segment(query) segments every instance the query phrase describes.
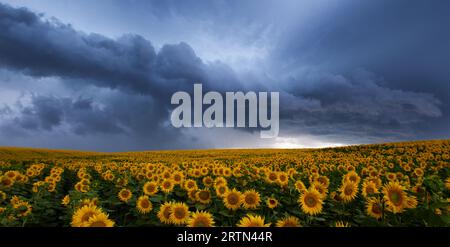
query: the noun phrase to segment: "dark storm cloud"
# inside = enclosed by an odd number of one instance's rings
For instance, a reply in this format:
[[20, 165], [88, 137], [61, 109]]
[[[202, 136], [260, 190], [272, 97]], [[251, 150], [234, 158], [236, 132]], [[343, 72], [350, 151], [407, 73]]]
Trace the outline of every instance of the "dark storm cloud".
[[[304, 134], [325, 137], [337, 143], [356, 143], [389, 140], [404, 140], [420, 138], [449, 138], [450, 70], [446, 69], [450, 63], [450, 32], [442, 23], [449, 23], [449, 1], [381, 1], [365, 2], [351, 0], [343, 2], [323, 16], [316, 16], [296, 22], [295, 17], [287, 18], [292, 24], [276, 26], [277, 34], [267, 35], [276, 46], [266, 49], [269, 54], [260, 68], [256, 66], [247, 74], [238, 74], [232, 65], [219, 61], [205, 63], [190, 45], [184, 42], [163, 45], [157, 51], [149, 40], [139, 35], [128, 34], [115, 39], [98, 34], [86, 34], [54, 19], [47, 19], [26, 9], [13, 8], [0, 3], [0, 67], [18, 74], [24, 74], [36, 79], [36, 84], [42, 83], [39, 78], [57, 78], [72, 94], [34, 92], [29, 104], [0, 107], [1, 134], [13, 133], [18, 136], [33, 133], [53, 133], [65, 131], [113, 150], [120, 148], [132, 149], [210, 147], [201, 142], [208, 138], [213, 145], [216, 139], [229, 139], [225, 130], [220, 135], [200, 136], [190, 139], [181, 134], [182, 130], [172, 128], [169, 123], [170, 97], [173, 92], [181, 90], [192, 92], [192, 83], [204, 83], [204, 90], [227, 91], [280, 91], [280, 108], [281, 114], [280, 135], [285, 137], [298, 136]], [[257, 7], [258, 1], [247, 1], [242, 6], [240, 1], [223, 3], [208, 1], [208, 10], [203, 3], [154, 1], [143, 4], [163, 21], [178, 17], [190, 22], [192, 28], [206, 19], [218, 37], [234, 36], [251, 45], [254, 40], [260, 40], [265, 26], [273, 22], [279, 25], [283, 18], [272, 18], [279, 12], [267, 13], [267, 9]], [[230, 140], [228, 146], [239, 145], [240, 140]], [[283, 7], [291, 9], [297, 5], [292, 2]], [[119, 135], [131, 137], [127, 139], [113, 139]], [[148, 26], [157, 33], [159, 27]]]
[[0, 35], [0, 63], [4, 66], [14, 69], [18, 69], [35, 76], [55, 76], [71, 78], [90, 78], [100, 87], [118, 88], [131, 91], [148, 93], [152, 89], [148, 74], [144, 73], [149, 71], [154, 62], [156, 55], [154, 49], [151, 44], [140, 36], [125, 36], [118, 40], [112, 40], [97, 34], [86, 35], [76, 31], [69, 25], [65, 25], [54, 21], [44, 21], [34, 14], [25, 9], [16, 9], [0, 4], [0, 27], [2, 31]]
[[350, 1], [344, 2], [328, 15], [314, 20], [309, 23], [298, 23], [280, 39], [280, 44], [271, 55], [271, 64], [278, 75], [284, 75], [284, 89], [295, 96], [320, 102], [320, 108], [302, 109], [295, 111], [284, 111], [282, 117], [299, 119], [286, 125], [290, 128], [307, 130], [311, 133], [341, 133], [343, 137], [347, 135], [369, 136], [378, 137], [387, 135], [405, 139], [419, 138], [444, 138], [449, 137], [448, 127], [450, 123], [450, 72], [447, 68], [450, 63], [450, 31], [444, 23], [450, 22], [449, 1]]
[[[307, 27], [299, 25], [281, 39], [281, 43], [278, 49], [272, 54], [274, 61], [282, 61], [286, 73], [295, 73], [298, 68], [307, 67], [319, 68], [329, 73], [340, 75], [358, 68], [364, 68], [384, 78], [383, 87], [396, 88], [407, 91], [432, 93], [446, 104], [450, 104], [448, 95], [450, 91], [450, 71], [447, 66], [450, 62], [450, 31], [444, 23], [450, 22], [450, 16], [448, 12], [450, 5], [449, 1], [435, 1], [405, 0], [391, 1], [387, 0], [375, 1], [357, 1], [351, 0], [345, 2], [334, 12], [324, 17], [308, 23]], [[448, 106], [443, 109], [447, 114]]]
[[58, 98], [51, 96], [32, 96], [31, 105], [26, 107], [21, 107], [20, 116], [14, 118], [14, 123], [28, 130], [43, 130], [50, 131], [54, 128], [59, 127], [64, 120], [69, 120], [73, 126], [75, 133], [82, 134], [87, 132], [91, 133], [100, 132], [112, 133], [122, 131], [120, 127], [115, 124], [115, 121], [111, 121], [110, 117], [107, 111], [96, 108], [91, 99], [82, 99]]
[[[192, 91], [192, 84], [196, 82], [204, 83], [206, 89], [216, 78], [225, 85], [218, 88], [224, 88], [238, 84], [237, 79], [227, 74], [231, 69], [224, 64], [214, 63], [210, 65], [204, 64], [191, 47], [185, 43], [166, 45], [157, 53], [149, 41], [137, 35], [127, 35], [115, 40], [96, 34], [86, 34], [76, 31], [69, 25], [64, 25], [55, 20], [45, 21], [37, 15], [26, 9], [16, 9], [0, 4], [0, 66], [36, 77], [44, 77], [55, 76], [62, 79], [66, 86], [74, 89], [92, 86], [114, 90], [106, 99], [75, 99], [68, 97], [37, 95], [32, 97], [31, 106], [23, 107], [13, 123], [27, 130], [43, 130], [50, 131], [66, 122], [73, 132], [80, 135], [95, 133], [126, 133], [137, 138], [151, 138], [153, 144], [160, 145], [165, 141], [176, 147], [175, 139], [179, 132], [167, 125], [171, 94], [179, 90]], [[95, 102], [106, 105], [102, 108], [96, 107]]]
[[[412, 139], [423, 131], [419, 126], [424, 122], [430, 122], [443, 117], [442, 102], [430, 93], [420, 93], [388, 88], [383, 86], [386, 82], [381, 77], [360, 68], [349, 73], [341, 75], [333, 74], [315, 70], [305, 70], [289, 78], [289, 83], [283, 85], [291, 95], [287, 103], [292, 105], [286, 108], [281, 103], [281, 118], [286, 120], [284, 125], [288, 134], [293, 131], [309, 133], [315, 135], [339, 135], [343, 137], [357, 137], [361, 139], [375, 137], [379, 138], [383, 137], [391, 140]], [[299, 102], [298, 107], [295, 107], [295, 102]]]
[[2, 31], [0, 35], [0, 65], [15, 70], [19, 70], [32, 76], [41, 77], [55, 76], [67, 79], [83, 79], [78, 82], [92, 84], [98, 87], [116, 89], [130, 93], [151, 95], [155, 97], [166, 96], [170, 93], [179, 89], [187, 88], [194, 81], [201, 81], [205, 83], [206, 74], [210, 73], [208, 65], [204, 64], [189, 45], [185, 43], [163, 46], [160, 52], [156, 53], [154, 48], [149, 41], [138, 35], [125, 35], [115, 40], [103, 36], [99, 34], [86, 34], [76, 31], [69, 25], [63, 24], [56, 20], [44, 20], [37, 15], [26, 9], [16, 9], [0, 3], [0, 27]]

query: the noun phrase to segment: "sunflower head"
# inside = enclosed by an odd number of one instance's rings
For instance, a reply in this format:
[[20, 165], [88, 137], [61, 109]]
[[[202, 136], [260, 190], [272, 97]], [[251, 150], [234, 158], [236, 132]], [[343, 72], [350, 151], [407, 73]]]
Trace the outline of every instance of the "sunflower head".
[[311, 215], [315, 215], [320, 213], [322, 210], [323, 205], [322, 196], [316, 189], [312, 188], [309, 189], [309, 190], [305, 192], [300, 196], [299, 201], [301, 207], [304, 213]]
[[260, 204], [261, 199], [260, 198], [260, 194], [256, 191], [253, 189], [245, 192], [244, 191], [242, 203], [243, 201], [243, 207], [246, 209], [256, 209]]
[[319, 182], [316, 179], [316, 182], [315, 180], [311, 186], [313, 188], [318, 191], [321, 195], [323, 199], [325, 199], [328, 193], [328, 189], [324, 184]]
[[124, 202], [128, 202], [130, 200], [132, 196], [132, 192], [128, 189], [124, 188], [125, 189], [120, 190], [118, 194], [118, 198], [122, 201]]
[[357, 183], [350, 180], [346, 180], [342, 185], [339, 190], [340, 192], [340, 196], [344, 202], [349, 202], [355, 199], [357, 195], [358, 191], [358, 187]]
[[113, 227], [115, 223], [111, 220], [109, 219], [107, 214], [103, 213], [98, 213], [100, 214], [93, 215], [88, 221], [85, 225], [87, 227]]
[[7, 176], [1, 176], [0, 179], [0, 185], [4, 187], [11, 187], [14, 183], [14, 179], [11, 178]]
[[28, 202], [24, 201], [21, 201], [14, 205], [15, 210], [16, 210], [18, 215], [22, 217], [25, 217], [31, 214], [32, 208], [30, 204]]
[[281, 219], [276, 222], [276, 227], [300, 227], [301, 225], [298, 218], [293, 216], [287, 216]]
[[215, 191], [216, 189], [216, 194], [217, 196], [222, 198], [229, 190], [227, 186], [225, 185], [218, 185], [220, 186], [216, 186]]
[[365, 180], [362, 186], [362, 195], [365, 197], [367, 197], [375, 195], [379, 192], [376, 184], [373, 181]]
[[324, 176], [320, 176], [315, 180], [320, 183], [326, 187], [328, 188], [330, 182], [328, 177]]
[[368, 215], [376, 219], [380, 219], [383, 215], [383, 203], [381, 199], [375, 198], [371, 197], [373, 198], [369, 198], [366, 203], [366, 211]]
[[279, 203], [278, 200], [272, 197], [269, 197], [266, 201], [266, 203], [268, 207], [268, 208], [273, 209], [277, 207]]
[[161, 190], [165, 193], [169, 193], [173, 191], [175, 183], [174, 182], [172, 179], [168, 178], [169, 179], [164, 179], [161, 184], [160, 186]]
[[228, 183], [227, 180], [223, 177], [217, 177], [214, 181], [214, 185], [216, 188], [221, 185], [225, 185], [225, 187]]
[[160, 208], [157, 214], [158, 219], [159, 217], [160, 222], [166, 224], [170, 224], [171, 222], [170, 218], [172, 211], [172, 207], [173, 203], [171, 202], [165, 202]]
[[361, 179], [359, 175], [353, 170], [349, 171], [343, 178], [343, 182], [345, 182], [349, 181], [353, 182], [357, 184], [359, 184], [359, 183]]
[[85, 227], [86, 225], [93, 216], [97, 215], [102, 213], [101, 209], [95, 206], [91, 206], [85, 205], [75, 211], [72, 217], [72, 219], [71, 226], [76, 227]]
[[181, 184], [183, 182], [184, 178], [184, 174], [180, 171], [177, 171], [173, 173], [172, 176], [172, 180], [173, 180], [175, 184]]
[[158, 191], [158, 185], [157, 183], [153, 181], [149, 181], [144, 184], [143, 189], [144, 194], [151, 196], [156, 194]]
[[300, 180], [299, 180], [295, 182], [295, 187], [298, 192], [301, 193], [305, 192], [307, 189], [303, 182]]
[[234, 189], [230, 190], [224, 195], [223, 200], [225, 207], [232, 210], [236, 210], [241, 206], [242, 202], [242, 193], [233, 188]]
[[277, 181], [278, 180], [278, 176], [277, 172], [273, 171], [269, 171], [266, 175], [267, 180], [269, 183], [273, 183]]
[[198, 188], [196, 181], [191, 179], [189, 179], [184, 182], [184, 189], [187, 191], [197, 190]]
[[144, 195], [139, 197], [136, 203], [136, 207], [139, 213], [140, 212], [141, 214], [145, 214], [150, 212], [153, 208], [153, 206], [148, 196]]
[[190, 218], [187, 221], [187, 226], [190, 227], [213, 227], [215, 223], [213, 217], [211, 213], [204, 211], [198, 211], [196, 212], [191, 214]]
[[170, 219], [171, 223], [175, 224], [176, 225], [181, 225], [186, 223], [189, 217], [189, 211], [188, 207], [185, 203], [181, 202], [176, 202], [178, 203], [174, 203], [171, 208]]
[[209, 187], [213, 186], [214, 180], [209, 176], [207, 176], [202, 179], [203, 184], [205, 187]]
[[270, 225], [270, 223], [265, 224], [264, 219], [264, 217], [257, 215], [247, 214], [249, 215], [242, 217], [237, 225], [239, 227], [269, 227]]
[[287, 186], [289, 181], [289, 175], [285, 172], [279, 172], [278, 174], [277, 183], [282, 186]]
[[401, 213], [407, 206], [407, 195], [405, 191], [403, 186], [397, 182], [390, 182], [390, 183], [384, 186], [383, 189], [383, 193], [384, 199], [386, 202], [388, 210], [392, 211], [394, 213]]
[[198, 190], [195, 195], [196, 195], [195, 197], [198, 202], [205, 204], [207, 204], [211, 202], [211, 191], [210, 193], [209, 189], [201, 189], [203, 190]]

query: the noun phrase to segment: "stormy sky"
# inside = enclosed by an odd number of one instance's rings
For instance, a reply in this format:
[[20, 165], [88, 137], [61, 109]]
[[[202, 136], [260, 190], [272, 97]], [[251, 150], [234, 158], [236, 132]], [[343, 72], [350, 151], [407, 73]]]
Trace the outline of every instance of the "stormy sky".
[[[291, 147], [319, 147], [378, 142], [450, 138], [450, 0], [388, 0], [366, 1], [353, 0], [283, 1], [249, 0], [196, 1], [76, 0], [0, 0], [0, 146], [18, 146], [111, 151], [163, 149]], [[258, 130], [233, 128], [173, 128], [170, 122], [170, 114], [174, 107], [170, 102], [171, 94], [180, 90], [192, 92], [194, 83], [202, 83], [205, 91], [280, 91], [280, 132], [278, 138], [262, 139]]]

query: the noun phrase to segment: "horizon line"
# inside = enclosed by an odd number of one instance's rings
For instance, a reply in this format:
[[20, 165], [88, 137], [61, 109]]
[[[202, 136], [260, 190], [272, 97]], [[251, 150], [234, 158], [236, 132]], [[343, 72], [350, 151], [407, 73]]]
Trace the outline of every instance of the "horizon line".
[[383, 142], [375, 143], [371, 143], [351, 144], [339, 146], [319, 147], [315, 147], [307, 148], [309, 147], [297, 148], [280, 148], [274, 147], [262, 148], [258, 147], [252, 148], [241, 147], [219, 148], [192, 149], [166, 149], [144, 150], [122, 151], [99, 151], [76, 149], [69, 149], [47, 148], [32, 147], [22, 146], [0, 146], [0, 151], [7, 149], [35, 150], [47, 151], [68, 152], [98, 153], [99, 154], [110, 154], [131, 153], [154, 152], [166, 152], [177, 151], [181, 152], [186, 151], [205, 151], [214, 150], [218, 151], [237, 150], [313, 150], [332, 149], [336, 149], [348, 147], [363, 146], [377, 145], [390, 144], [413, 143], [425, 142], [450, 141], [450, 139], [421, 139], [423, 140], [399, 141]]

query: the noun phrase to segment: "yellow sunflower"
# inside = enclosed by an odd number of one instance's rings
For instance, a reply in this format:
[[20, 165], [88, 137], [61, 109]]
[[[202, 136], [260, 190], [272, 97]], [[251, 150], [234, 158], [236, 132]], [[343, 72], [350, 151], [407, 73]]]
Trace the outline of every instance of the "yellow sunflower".
[[304, 192], [299, 198], [299, 202], [304, 213], [311, 215], [315, 215], [320, 213], [322, 211], [323, 205], [322, 196], [316, 189], [312, 188], [308, 189], [310, 190]]
[[221, 185], [225, 185], [225, 187], [228, 183], [226, 179], [222, 177], [217, 177], [214, 181], [214, 186], [216, 187]]
[[350, 223], [341, 221], [337, 221], [336, 223], [335, 221], [335, 227], [349, 227], [351, 226]]
[[128, 189], [124, 189], [126, 188], [122, 189], [118, 194], [118, 197], [121, 201], [126, 202], [127, 202], [131, 199], [132, 195], [132, 192]]
[[266, 201], [266, 203], [268, 207], [268, 208], [273, 209], [278, 206], [279, 203], [278, 200], [272, 197], [269, 197]]
[[68, 195], [66, 195], [62, 200], [61, 204], [65, 206], [67, 206], [70, 202], [70, 196]]
[[189, 179], [184, 182], [184, 188], [186, 191], [197, 190], [198, 188], [196, 181], [191, 179]]
[[76, 210], [73, 215], [72, 218], [71, 226], [74, 227], [84, 227], [90, 219], [90, 218], [94, 216], [102, 213], [102, 212], [98, 207], [94, 206], [88, 206], [86, 205]]
[[173, 180], [175, 184], [181, 184], [183, 182], [184, 178], [184, 174], [182, 173], [183, 172], [177, 171], [173, 173], [172, 176], [172, 180]]
[[165, 193], [169, 193], [173, 191], [174, 187], [174, 185], [175, 185], [173, 180], [169, 178], [170, 179], [164, 179], [162, 182], [160, 187], [163, 192]]
[[224, 168], [223, 172], [223, 176], [228, 177], [230, 177], [232, 174], [232, 170], [230, 168], [226, 167], [227, 168]]
[[209, 176], [207, 176], [203, 178], [202, 181], [205, 187], [209, 187], [213, 186], [214, 180]]
[[204, 189], [197, 191], [195, 195], [196, 200], [203, 204], [207, 204], [211, 202], [211, 194], [209, 190], [207, 189]]
[[327, 195], [328, 191], [328, 189], [324, 184], [317, 181], [314, 181], [311, 187], [318, 191], [321, 195], [323, 199], [325, 199]]
[[11, 178], [7, 176], [1, 176], [0, 179], [0, 185], [2, 185], [4, 187], [9, 187], [13, 186], [14, 182], [15, 181]]
[[107, 214], [103, 213], [99, 213], [101, 214], [92, 215], [94, 216], [90, 217], [88, 221], [85, 225], [87, 227], [113, 227], [115, 223], [110, 219], [109, 219]]
[[156, 194], [158, 191], [158, 184], [155, 182], [153, 181], [149, 181], [151, 182], [146, 182], [143, 187], [143, 190], [144, 194], [151, 196]]
[[278, 174], [277, 183], [281, 186], [283, 187], [288, 185], [289, 179], [289, 175], [285, 172], [279, 172]]
[[339, 190], [340, 192], [340, 196], [344, 202], [349, 202], [356, 198], [356, 196], [358, 192], [358, 184], [350, 180], [346, 180], [342, 185]]
[[413, 209], [417, 207], [418, 203], [418, 201], [416, 197], [412, 196], [408, 196], [406, 200], [406, 208]]
[[19, 203], [23, 201], [17, 196], [15, 195], [11, 198], [10, 203], [13, 207]]
[[305, 192], [307, 189], [303, 182], [300, 180], [299, 180], [295, 182], [295, 187], [298, 192], [301, 193]]
[[362, 195], [365, 197], [373, 196], [379, 192], [376, 184], [372, 181], [367, 180], [363, 182], [362, 187]]
[[407, 205], [407, 195], [402, 185], [401, 185], [397, 182], [390, 182], [390, 183], [384, 186], [383, 188], [383, 192], [384, 198], [386, 202], [388, 210], [392, 211], [394, 213], [401, 213]]
[[387, 174], [387, 178], [389, 181], [393, 181], [397, 179], [397, 175], [394, 173], [391, 172]]
[[172, 207], [173, 203], [171, 202], [165, 202], [160, 208], [157, 214], [158, 219], [159, 217], [160, 222], [165, 224], [169, 224], [171, 223], [170, 216], [172, 211]]
[[216, 194], [217, 196], [222, 198], [228, 191], [229, 190], [227, 186], [225, 185], [218, 185], [220, 186], [216, 186], [215, 191], [216, 189]]
[[424, 174], [424, 173], [423, 169], [419, 168], [415, 168], [414, 170], [414, 174], [418, 177], [422, 177]]
[[270, 225], [270, 223], [265, 224], [264, 219], [265, 218], [258, 215], [252, 215], [250, 214], [240, 219], [239, 223], [236, 225], [239, 227], [269, 227]]
[[243, 201], [243, 207], [246, 209], [256, 209], [260, 204], [260, 195], [258, 192], [253, 189], [245, 192], [244, 191], [242, 203]]
[[16, 209], [19, 216], [25, 217], [31, 214], [32, 208], [30, 204], [28, 202], [24, 201], [21, 201], [19, 202], [13, 206]]
[[359, 175], [354, 171], [351, 171], [347, 173], [343, 178], [343, 182], [349, 181], [353, 182], [357, 184], [359, 184], [359, 183], [361, 179]]
[[298, 218], [293, 216], [287, 216], [281, 219], [276, 222], [276, 227], [300, 227], [301, 225]]
[[185, 203], [181, 202], [179, 202], [172, 204], [172, 205], [170, 217], [170, 221], [174, 224], [177, 225], [181, 225], [186, 223], [189, 217], [189, 211], [188, 207]]
[[242, 193], [236, 190], [237, 189], [234, 189], [227, 191], [223, 198], [223, 200], [225, 207], [232, 210], [236, 210], [241, 206], [242, 202]]
[[189, 192], [188, 190], [188, 195], [189, 199], [193, 201], [194, 202], [196, 202], [197, 198], [197, 194], [198, 190], [190, 190]]
[[4, 176], [8, 177], [14, 180], [19, 174], [17, 171], [8, 171], [6, 172], [5, 172]]
[[324, 176], [320, 176], [315, 180], [318, 182], [322, 184], [326, 187], [328, 188], [330, 182], [328, 177]]
[[366, 205], [366, 211], [368, 215], [376, 219], [380, 219], [383, 215], [383, 204], [381, 200], [377, 198], [375, 198], [371, 197], [373, 198], [368, 198]]
[[187, 221], [187, 226], [190, 227], [213, 227], [215, 223], [213, 217], [214, 216], [210, 213], [205, 211], [198, 211], [194, 213], [193, 213]]
[[277, 172], [273, 171], [268, 171], [270, 172], [266, 173], [266, 178], [267, 182], [272, 183], [276, 182], [278, 180], [278, 176]]
[[153, 208], [153, 206], [150, 200], [149, 201], [149, 197], [145, 195], [146, 196], [140, 196], [137, 201], [136, 204], [137, 209], [141, 214], [145, 214], [150, 212]]

